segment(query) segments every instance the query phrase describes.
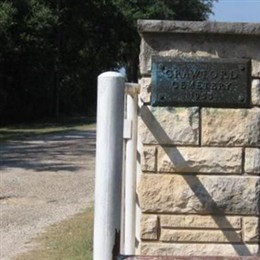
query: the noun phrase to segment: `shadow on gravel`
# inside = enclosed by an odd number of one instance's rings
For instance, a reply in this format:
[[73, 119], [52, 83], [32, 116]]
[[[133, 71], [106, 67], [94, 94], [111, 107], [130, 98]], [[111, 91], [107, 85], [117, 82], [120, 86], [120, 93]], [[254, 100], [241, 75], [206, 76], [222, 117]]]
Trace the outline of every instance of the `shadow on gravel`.
[[43, 135], [32, 138], [28, 138], [23, 140], [15, 140], [0, 144], [0, 170], [4, 170], [6, 168], [15, 168], [32, 169], [36, 171], [73, 171], [81, 169], [86, 163], [89, 158], [93, 159], [95, 152], [95, 145], [96, 133], [93, 129], [88, 131], [76, 131], [57, 133], [58, 134]]

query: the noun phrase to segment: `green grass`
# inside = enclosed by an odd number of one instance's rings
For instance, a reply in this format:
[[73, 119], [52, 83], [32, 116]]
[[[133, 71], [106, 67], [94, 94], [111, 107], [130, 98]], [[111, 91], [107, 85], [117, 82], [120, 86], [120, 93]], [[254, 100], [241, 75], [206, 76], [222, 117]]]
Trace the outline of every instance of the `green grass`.
[[60, 133], [64, 133], [70, 131], [81, 131], [94, 130], [96, 126], [93, 120], [84, 119], [70, 120], [59, 122], [43, 122], [27, 124], [19, 124], [0, 127], [0, 143], [9, 140], [19, 140], [40, 135], [44, 135]]
[[92, 260], [92, 247], [93, 225], [93, 208], [89, 208], [86, 212], [78, 214], [74, 216], [67, 220], [63, 221], [48, 228], [45, 232], [35, 239], [40, 245], [38, 249], [19, 256], [14, 260], [79, 260]]

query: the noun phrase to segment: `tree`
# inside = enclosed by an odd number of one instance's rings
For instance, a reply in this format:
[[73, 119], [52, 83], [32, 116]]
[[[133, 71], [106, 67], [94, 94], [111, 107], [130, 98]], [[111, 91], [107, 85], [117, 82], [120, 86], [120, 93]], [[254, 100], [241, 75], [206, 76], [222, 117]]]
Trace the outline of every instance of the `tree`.
[[0, 2], [0, 99], [0, 118], [9, 120], [30, 119], [79, 113], [85, 113], [89, 110], [95, 110], [96, 98], [96, 78], [102, 72], [109, 70], [114, 70], [123, 66], [127, 71], [129, 81], [136, 81], [138, 76], [138, 60], [140, 39], [136, 29], [136, 19], [167, 19], [190, 20], [205, 20], [211, 11], [213, 0], [82, 0], [5, 0]]
[[213, 2], [218, 0], [186, 0], [188, 1], [179, 0], [113, 0], [114, 4], [118, 7], [124, 18], [126, 26], [120, 33], [122, 42], [121, 45], [121, 55], [120, 60], [127, 70], [128, 80], [136, 82], [138, 77], [138, 60], [140, 40], [136, 27], [136, 21], [139, 19], [157, 19], [166, 20], [164, 19], [173, 20], [201, 21], [207, 19], [210, 13], [212, 13]]
[[[1, 36], [0, 52], [3, 58], [0, 60], [1, 72], [1, 89], [5, 89], [6, 93], [6, 101], [3, 108], [0, 112], [1, 118], [11, 119], [26, 118], [31, 118], [50, 114], [47, 107], [51, 90], [51, 77], [53, 69], [52, 64], [52, 58], [55, 54], [55, 50], [53, 40], [55, 34], [53, 29], [57, 23], [57, 17], [51, 8], [42, 1], [30, 0], [10, 1], [6, 1], [2, 3], [2, 7], [7, 5], [11, 11], [5, 12], [5, 14], [10, 14], [8, 23], [5, 23], [4, 32]], [[3, 12], [5, 10], [0, 8]]]

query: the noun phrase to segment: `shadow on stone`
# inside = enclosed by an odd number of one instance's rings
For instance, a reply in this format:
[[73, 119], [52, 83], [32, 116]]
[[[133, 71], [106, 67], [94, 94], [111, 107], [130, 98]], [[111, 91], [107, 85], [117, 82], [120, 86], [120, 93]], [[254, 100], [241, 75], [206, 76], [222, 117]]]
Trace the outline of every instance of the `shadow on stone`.
[[[198, 177], [195, 173], [184, 173], [180, 175], [185, 181], [188, 185], [205, 210], [204, 212], [197, 212], [200, 214], [205, 214], [205, 212], [213, 218], [215, 222], [223, 233], [236, 252], [240, 256], [250, 256], [251, 253], [246, 244], [242, 242], [240, 243], [235, 243], [231, 241], [241, 241], [241, 238], [228, 220], [225, 215], [225, 211], [212, 197]], [[156, 119], [151, 112], [146, 106], [141, 107], [144, 111], [142, 119], [143, 121], [152, 133], [158, 144], [165, 143], [171, 144], [172, 142]], [[186, 165], [187, 163], [180, 152], [179, 153], [177, 148], [174, 154], [175, 158], [171, 158], [171, 154], [167, 154], [171, 160], [178, 161], [178, 163], [182, 165]], [[259, 202], [257, 205], [257, 215], [259, 211]], [[162, 146], [166, 154], [169, 151]], [[143, 259], [141, 258], [128, 258], [131, 259]], [[152, 127], [150, 126], [152, 121]], [[222, 229], [224, 225], [225, 229]], [[149, 259], [153, 259], [153, 258], [146, 258]], [[243, 212], [240, 214], [243, 215]], [[161, 258], [154, 258], [157, 259]], [[222, 253], [225, 254], [225, 252]]]

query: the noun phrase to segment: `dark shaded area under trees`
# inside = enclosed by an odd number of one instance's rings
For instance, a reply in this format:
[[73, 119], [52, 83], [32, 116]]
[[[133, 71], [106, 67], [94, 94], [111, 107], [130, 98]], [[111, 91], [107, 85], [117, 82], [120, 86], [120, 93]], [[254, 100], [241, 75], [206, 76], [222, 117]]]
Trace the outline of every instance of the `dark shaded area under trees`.
[[136, 19], [143, 19], [205, 20], [211, 12], [214, 0], [99, 0], [8, 0], [0, 2], [0, 122], [15, 122], [64, 115], [82, 114], [87, 115], [95, 113], [96, 99], [96, 78], [102, 72], [119, 68], [123, 66], [127, 71], [128, 81], [136, 81], [138, 76], [138, 60], [140, 39], [136, 29]]

